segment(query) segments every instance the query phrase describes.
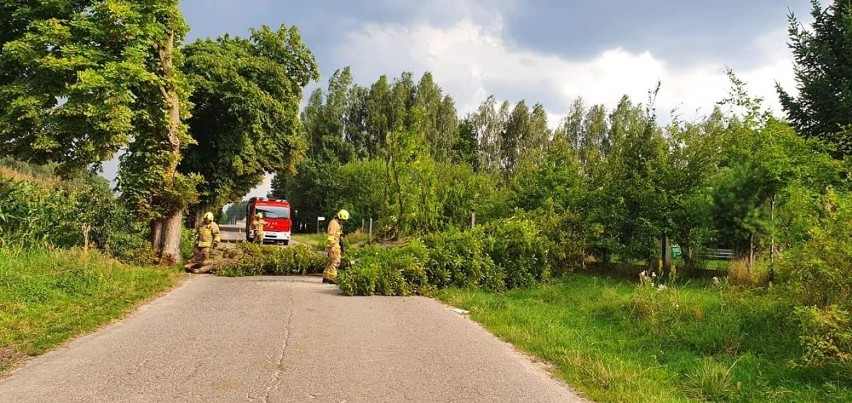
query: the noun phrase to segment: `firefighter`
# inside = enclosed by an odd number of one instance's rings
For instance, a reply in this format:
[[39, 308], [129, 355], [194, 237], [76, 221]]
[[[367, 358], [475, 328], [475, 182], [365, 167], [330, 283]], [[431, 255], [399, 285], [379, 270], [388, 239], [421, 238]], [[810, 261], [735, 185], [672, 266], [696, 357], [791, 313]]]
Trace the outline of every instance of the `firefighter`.
[[218, 225], [213, 221], [214, 217], [212, 212], [206, 212], [203, 217], [203, 221], [196, 227], [197, 241], [193, 256], [191, 257], [187, 266], [193, 273], [199, 273], [198, 269], [205, 266], [205, 261], [210, 257], [211, 252], [211, 248], [216, 248], [221, 239]]
[[334, 219], [329, 222], [327, 233], [327, 238], [328, 262], [323, 274], [323, 283], [336, 284], [337, 270], [340, 264], [343, 251], [343, 245], [342, 232], [344, 224], [349, 218], [349, 213], [345, 210], [340, 210]]
[[257, 213], [255, 218], [252, 223], [254, 230], [254, 242], [262, 245], [264, 237], [264, 227], [268, 224], [263, 218], [263, 213]]

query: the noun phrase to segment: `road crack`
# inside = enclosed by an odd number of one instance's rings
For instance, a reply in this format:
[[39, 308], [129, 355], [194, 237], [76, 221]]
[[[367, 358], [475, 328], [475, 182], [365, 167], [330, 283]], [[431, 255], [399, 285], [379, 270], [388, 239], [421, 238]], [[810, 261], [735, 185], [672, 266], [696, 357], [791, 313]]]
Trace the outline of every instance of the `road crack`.
[[288, 296], [289, 304], [287, 316], [285, 321], [284, 338], [275, 374], [269, 386], [266, 391], [263, 401], [268, 403], [271, 393], [278, 390], [283, 381], [284, 362], [288, 345], [291, 332], [291, 325], [294, 308], [294, 301], [292, 295]]

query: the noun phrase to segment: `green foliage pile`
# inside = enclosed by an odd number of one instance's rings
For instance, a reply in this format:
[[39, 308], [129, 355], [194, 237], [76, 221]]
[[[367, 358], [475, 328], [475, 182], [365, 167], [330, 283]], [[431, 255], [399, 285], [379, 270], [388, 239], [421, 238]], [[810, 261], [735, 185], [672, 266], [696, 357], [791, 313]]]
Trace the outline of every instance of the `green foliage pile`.
[[363, 296], [378, 295], [392, 296], [429, 295], [432, 289], [427, 278], [426, 265], [429, 255], [428, 251], [422, 242], [417, 239], [401, 247], [387, 248], [375, 246], [370, 246], [360, 249], [345, 257], [356, 261], [355, 265], [340, 271], [337, 282], [344, 295], [359, 295]]
[[[452, 287], [467, 288], [480, 288], [497, 291], [531, 286], [551, 279], [555, 270], [554, 263], [578, 250], [573, 242], [558, 238], [548, 238], [542, 230], [545, 222], [555, 218], [551, 215], [538, 215], [529, 214], [496, 221], [473, 230], [464, 231], [454, 228], [425, 236], [401, 247], [397, 246], [383, 247], [373, 246], [352, 252], [343, 257], [355, 259], [356, 263], [353, 267], [343, 271], [345, 279], [341, 281], [341, 288], [346, 295], [401, 295], [418, 294], [422, 291]], [[558, 273], [565, 275], [571, 266], [561, 266]], [[381, 287], [382, 281], [399, 285], [391, 287]], [[425, 278], [420, 276], [421, 272], [425, 273]], [[397, 283], [403, 280], [407, 283]]]
[[15, 250], [0, 247], [0, 340], [0, 371], [14, 364], [18, 359], [42, 353], [72, 337], [91, 331], [115, 318], [136, 304], [160, 292], [174, 284], [176, 273], [168, 270], [128, 266], [118, 262], [96, 251], [85, 253], [79, 250]]
[[88, 231], [90, 247], [100, 249], [123, 260], [138, 263], [148, 263], [151, 257], [150, 246], [144, 236], [145, 231], [133, 217], [116, 199], [105, 180], [91, 178], [62, 183], [51, 177], [32, 177], [16, 171], [1, 171], [0, 176], [0, 247], [23, 248], [69, 248], [85, 246], [84, 225]]
[[325, 257], [315, 251], [312, 247], [305, 245], [297, 245], [285, 248], [270, 246], [263, 246], [251, 243], [239, 243], [235, 250], [225, 250], [225, 256], [226, 262], [216, 269], [216, 276], [235, 277], [267, 275], [317, 274], [323, 271], [327, 261]]

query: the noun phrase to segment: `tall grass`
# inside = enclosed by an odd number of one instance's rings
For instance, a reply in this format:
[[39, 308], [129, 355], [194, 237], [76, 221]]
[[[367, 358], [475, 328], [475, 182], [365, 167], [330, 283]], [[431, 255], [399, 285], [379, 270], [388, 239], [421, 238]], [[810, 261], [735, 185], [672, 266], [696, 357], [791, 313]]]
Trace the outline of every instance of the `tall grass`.
[[177, 272], [169, 269], [131, 267], [113, 260], [97, 252], [86, 253], [76, 250], [49, 251], [45, 250], [18, 250], [0, 249], [0, 371], [8, 368], [21, 358], [40, 354], [72, 337], [88, 332], [120, 316], [131, 307], [174, 284]]
[[598, 401], [625, 402], [682, 401], [852, 401], [852, 388], [845, 377], [835, 371], [804, 368], [796, 364], [803, 353], [793, 315], [794, 305], [776, 291], [758, 291], [712, 286], [688, 285], [659, 291], [655, 288], [641, 287], [616, 279], [575, 276], [547, 285], [498, 293], [475, 290], [444, 290], [438, 296], [445, 302], [471, 311], [471, 316], [497, 335], [531, 354], [554, 364], [555, 373], [584, 394]]

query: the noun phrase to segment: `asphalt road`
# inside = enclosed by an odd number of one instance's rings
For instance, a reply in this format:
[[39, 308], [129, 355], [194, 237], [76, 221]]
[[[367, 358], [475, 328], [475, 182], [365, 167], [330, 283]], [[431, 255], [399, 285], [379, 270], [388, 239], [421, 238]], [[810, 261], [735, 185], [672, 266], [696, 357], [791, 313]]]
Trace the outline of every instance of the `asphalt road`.
[[222, 241], [227, 242], [232, 242], [245, 241], [245, 227], [242, 225], [234, 225], [220, 224], [220, 234]]
[[323, 285], [315, 277], [261, 277], [233, 279], [199, 275], [167, 295], [143, 307], [124, 320], [28, 362], [0, 383], [0, 402], [162, 402], [166, 401], [217, 402], [261, 401], [266, 402], [472, 402], [479, 401], [546, 402], [583, 401], [566, 386], [550, 377], [546, 371], [469, 320], [436, 301], [425, 298], [341, 297], [336, 287]]

